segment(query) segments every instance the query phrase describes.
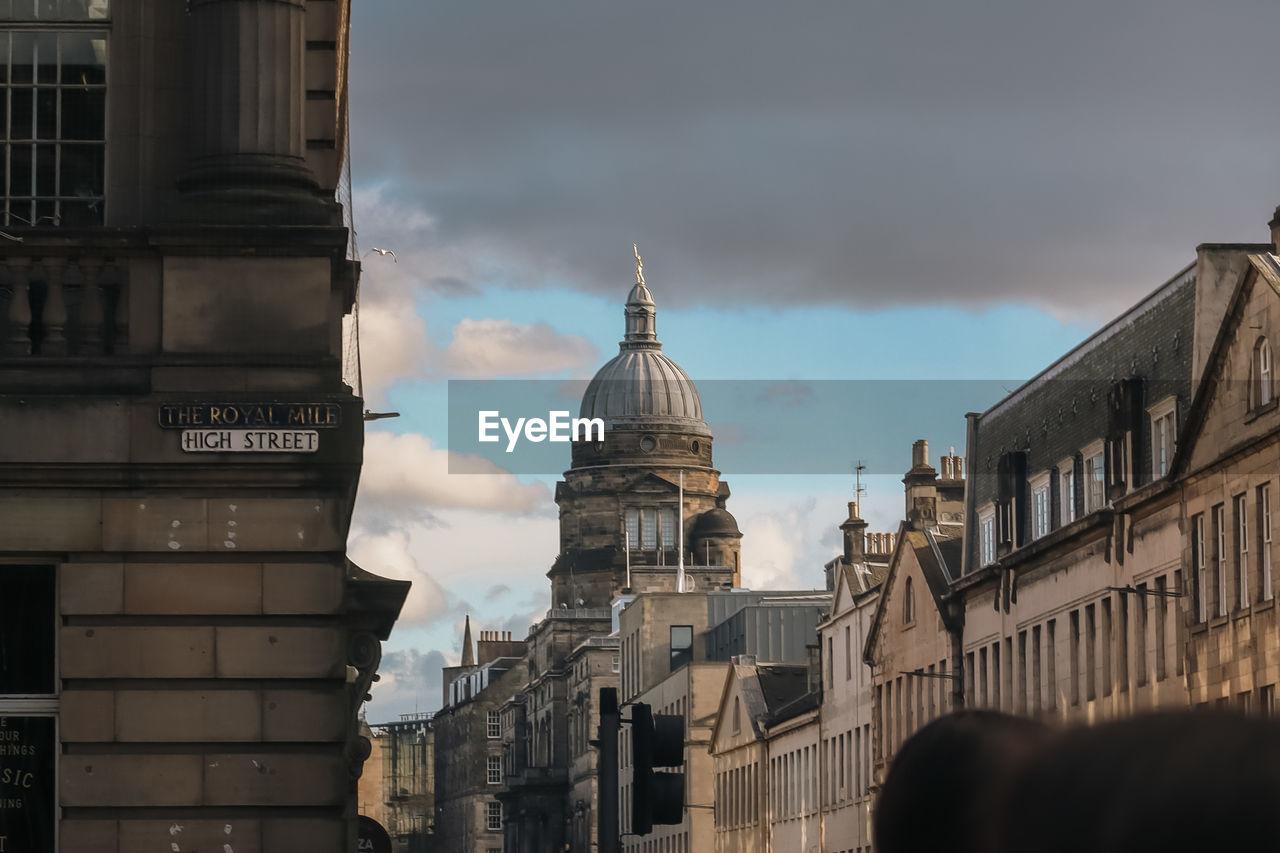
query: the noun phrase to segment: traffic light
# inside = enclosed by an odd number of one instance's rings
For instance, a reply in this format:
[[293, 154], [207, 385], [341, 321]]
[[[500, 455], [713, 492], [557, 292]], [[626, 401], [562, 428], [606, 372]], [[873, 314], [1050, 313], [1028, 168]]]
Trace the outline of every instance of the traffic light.
[[631, 706], [631, 718], [633, 766], [631, 831], [637, 835], [649, 835], [654, 824], [678, 824], [683, 821], [684, 809], [685, 776], [683, 771], [668, 772], [654, 768], [684, 767], [684, 719], [677, 715], [653, 715], [648, 704], [638, 703]]

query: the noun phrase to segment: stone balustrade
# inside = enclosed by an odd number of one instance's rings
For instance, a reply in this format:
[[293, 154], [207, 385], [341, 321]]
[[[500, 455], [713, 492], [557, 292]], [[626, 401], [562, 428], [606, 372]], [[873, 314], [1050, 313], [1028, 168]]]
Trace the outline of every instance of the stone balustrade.
[[125, 352], [127, 339], [128, 259], [95, 254], [73, 254], [63, 248], [51, 252], [47, 248], [22, 246], [17, 252], [9, 246], [0, 261], [0, 357], [96, 357]]

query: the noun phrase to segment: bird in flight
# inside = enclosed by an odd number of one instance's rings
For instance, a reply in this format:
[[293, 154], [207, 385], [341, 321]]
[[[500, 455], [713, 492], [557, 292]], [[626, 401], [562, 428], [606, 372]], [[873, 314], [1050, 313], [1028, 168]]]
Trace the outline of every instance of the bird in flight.
[[390, 255], [395, 263], [399, 263], [393, 250], [376, 247], [372, 247], [370, 251], [375, 252], [382, 256]]

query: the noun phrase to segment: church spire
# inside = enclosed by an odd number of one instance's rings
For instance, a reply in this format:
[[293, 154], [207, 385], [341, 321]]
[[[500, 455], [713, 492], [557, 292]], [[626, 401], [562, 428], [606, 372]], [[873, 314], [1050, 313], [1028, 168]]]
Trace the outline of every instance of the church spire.
[[465, 621], [461, 666], [466, 667], [475, 666], [475, 659], [471, 628], [469, 618], [469, 614], [466, 614]]
[[642, 343], [657, 344], [656, 327], [656, 306], [651, 292], [645, 282], [642, 259], [638, 250], [638, 245], [633, 243], [636, 266], [636, 281], [628, 297], [625, 310], [626, 318], [626, 343]]

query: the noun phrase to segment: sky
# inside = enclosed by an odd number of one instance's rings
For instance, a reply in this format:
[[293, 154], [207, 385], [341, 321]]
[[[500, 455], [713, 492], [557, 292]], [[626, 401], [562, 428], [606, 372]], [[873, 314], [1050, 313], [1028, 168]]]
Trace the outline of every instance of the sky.
[[[1006, 0], [834, 0], [608, 3], [568, 0], [529, 3], [372, 0], [353, 4], [350, 71], [352, 216], [364, 264], [359, 311], [362, 374], [368, 407], [402, 416], [371, 422], [349, 550], [369, 571], [414, 582], [385, 654], [368, 713], [371, 722], [440, 707], [440, 667], [458, 662], [464, 614], [479, 629], [526, 633], [550, 606], [547, 571], [557, 552], [555, 472], [458, 474], [464, 453], [449, 441], [449, 380], [586, 380], [617, 351], [638, 243], [666, 352], [697, 381], [879, 382], [922, 404], [917, 424], [878, 415], [895, 404], [876, 397], [843, 443], [814, 445], [831, 458], [822, 473], [788, 470], [789, 443], [779, 439], [769, 473], [743, 473], [732, 415], [707, 413], [743, 539], [744, 583], [757, 589], [821, 586], [823, 563], [840, 550], [837, 526], [853, 493], [852, 464], [872, 452], [864, 513], [874, 530], [896, 530], [912, 439], [963, 452], [964, 412], [983, 409], [1185, 267], [1201, 242], [1264, 242], [1280, 193], [1280, 112], [1274, 109], [1275, 2], [1151, 0], [1038, 4]], [[800, 445], [819, 410], [799, 398], [788, 404]]]

